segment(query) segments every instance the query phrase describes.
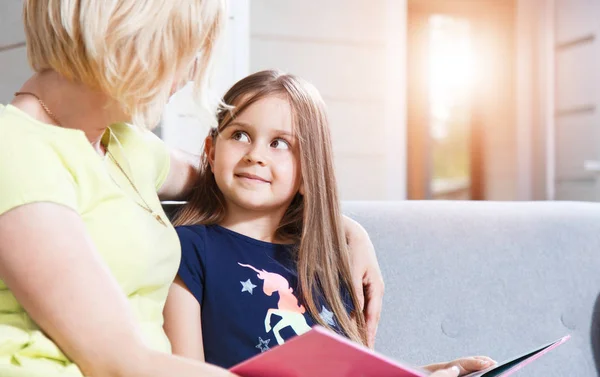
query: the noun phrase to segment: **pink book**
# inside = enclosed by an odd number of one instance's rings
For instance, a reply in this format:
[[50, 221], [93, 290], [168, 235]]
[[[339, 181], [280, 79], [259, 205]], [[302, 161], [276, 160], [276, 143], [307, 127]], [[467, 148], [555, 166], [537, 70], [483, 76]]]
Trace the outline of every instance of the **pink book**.
[[[379, 354], [319, 326], [315, 326], [305, 334], [295, 337], [283, 344], [234, 366], [230, 371], [243, 377], [360, 377], [427, 377], [429, 373], [419, 368], [402, 364]], [[485, 370], [471, 374], [467, 377], [503, 377], [508, 376], [539, 357], [567, 341], [570, 336], [566, 336], [556, 341], [525, 354], [502, 363], [497, 364]]]

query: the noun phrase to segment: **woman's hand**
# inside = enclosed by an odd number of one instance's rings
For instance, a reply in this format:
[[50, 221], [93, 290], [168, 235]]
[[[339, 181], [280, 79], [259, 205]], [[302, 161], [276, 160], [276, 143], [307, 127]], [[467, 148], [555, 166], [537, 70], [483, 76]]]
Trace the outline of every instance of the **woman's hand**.
[[352, 277], [354, 289], [357, 293], [360, 305], [362, 306], [366, 321], [367, 326], [368, 344], [370, 348], [374, 347], [376, 333], [380, 318], [384, 291], [384, 282], [376, 255], [374, 247], [365, 229], [357, 222], [347, 217], [344, 217], [344, 227], [350, 251]]
[[458, 376], [462, 376], [488, 368], [497, 363], [490, 358], [486, 356], [475, 356], [473, 357], [468, 357], [460, 358], [450, 362], [434, 364], [426, 366], [423, 368], [431, 372], [435, 372], [439, 370], [445, 370], [449, 368], [454, 367], [458, 368], [459, 372]]
[[460, 371], [458, 367], [454, 366], [448, 369], [439, 370], [430, 375], [429, 377], [455, 377], [459, 376]]

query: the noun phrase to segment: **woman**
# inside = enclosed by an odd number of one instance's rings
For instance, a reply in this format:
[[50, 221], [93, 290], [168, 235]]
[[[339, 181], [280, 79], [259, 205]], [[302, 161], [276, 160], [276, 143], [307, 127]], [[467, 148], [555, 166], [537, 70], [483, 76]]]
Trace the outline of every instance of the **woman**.
[[[0, 106], [0, 303], [0, 376], [21, 376], [225, 376], [231, 373], [210, 365], [170, 355], [170, 346], [162, 328], [162, 311], [169, 286], [176, 274], [180, 252], [177, 237], [161, 208], [159, 199], [183, 198], [195, 176], [196, 161], [180, 153], [168, 153], [161, 141], [146, 130], [156, 124], [172, 90], [193, 79], [199, 98], [203, 94], [215, 42], [224, 23], [224, 0], [26, 0], [23, 7], [29, 61], [37, 73], [24, 84], [9, 106]], [[367, 301], [366, 310], [372, 342], [380, 311], [383, 283], [370, 242], [361, 227], [348, 219], [346, 226], [350, 240], [355, 286], [364, 285]]]

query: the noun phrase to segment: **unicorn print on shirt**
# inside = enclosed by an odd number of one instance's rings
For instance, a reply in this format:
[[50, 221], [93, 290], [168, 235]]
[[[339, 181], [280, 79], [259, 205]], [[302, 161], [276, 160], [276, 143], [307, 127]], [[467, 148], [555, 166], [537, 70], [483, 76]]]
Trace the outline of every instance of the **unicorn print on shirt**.
[[[289, 286], [289, 282], [279, 274], [269, 272], [265, 270], [259, 270], [250, 265], [238, 263], [240, 266], [252, 269], [256, 272], [259, 279], [263, 280], [263, 291], [267, 296], [271, 296], [274, 292], [278, 292], [279, 296], [279, 300], [276, 308], [269, 308], [266, 314], [264, 323], [266, 333], [272, 331], [279, 345], [286, 343], [280, 334], [280, 330], [290, 326], [296, 335], [300, 335], [310, 330], [310, 326], [307, 323], [303, 314], [307, 311], [303, 305], [298, 305], [298, 300], [293, 293], [293, 289]], [[272, 314], [282, 317], [272, 329], [270, 323]]]

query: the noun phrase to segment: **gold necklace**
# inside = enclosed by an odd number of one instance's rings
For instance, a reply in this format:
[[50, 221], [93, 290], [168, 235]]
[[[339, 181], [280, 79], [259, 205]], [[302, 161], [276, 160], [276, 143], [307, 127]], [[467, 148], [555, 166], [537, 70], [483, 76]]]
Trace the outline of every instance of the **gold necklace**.
[[[143, 205], [136, 200], [133, 200], [136, 204], [152, 215], [159, 223], [166, 227], [167, 223], [163, 220], [161, 216], [152, 209], [147, 203], [137, 188], [133, 181], [125, 171], [120, 164], [109, 150], [107, 145], [103, 145], [106, 153], [130, 184], [131, 186], [143, 203]], [[24, 95], [28, 95], [32, 96], [37, 99], [40, 105], [56, 125], [61, 126], [56, 116], [47, 106], [41, 99], [40, 97], [35, 94], [31, 92], [16, 92], [14, 96]], [[116, 185], [120, 187], [116, 181], [110, 177]]]
[[[114, 157], [107, 147], [106, 152], [108, 156], [115, 164], [124, 176], [128, 181], [138, 196], [142, 201], [144, 205], [140, 204], [139, 202], [135, 201], [138, 205], [149, 213], [161, 224], [166, 227], [167, 225], [160, 215], [152, 210], [152, 209], [147, 203], [141, 194], [138, 190], [131, 178], [127, 175], [125, 171], [120, 164]], [[115, 184], [119, 185], [115, 181]]]
[[32, 96], [37, 99], [40, 105], [55, 124], [60, 126], [60, 123], [55, 115], [37, 95], [31, 92], [17, 92], [13, 95], [15, 96], [24, 95], [28, 95]]

